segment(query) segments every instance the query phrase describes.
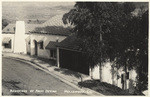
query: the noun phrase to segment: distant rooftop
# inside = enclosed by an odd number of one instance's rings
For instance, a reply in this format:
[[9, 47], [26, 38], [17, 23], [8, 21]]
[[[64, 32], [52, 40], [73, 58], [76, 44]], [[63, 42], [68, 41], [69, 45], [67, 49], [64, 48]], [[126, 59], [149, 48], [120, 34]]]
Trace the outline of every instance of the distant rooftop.
[[[29, 20], [25, 21], [25, 27], [26, 33], [41, 34], [45, 34], [60, 35], [67, 36], [71, 34], [70, 31], [71, 27], [69, 25], [65, 25], [62, 20], [63, 15], [58, 15], [56, 16], [55, 16], [51, 18], [47, 21], [43, 23], [42, 22], [44, 21], [38, 20]], [[14, 24], [10, 24], [5, 27], [2, 32], [5, 33], [9, 33], [14, 34], [15, 32], [15, 22]]]
[[45, 34], [60, 35], [66, 35], [64, 36], [68, 35], [67, 36], [71, 34], [70, 32], [71, 26], [69, 25], [65, 25], [62, 20], [63, 15], [57, 15], [51, 18], [47, 21], [40, 25], [39, 27], [35, 28], [35, 30], [31, 32], [34, 33], [41, 34]]
[[57, 15], [53, 17], [48, 20], [41, 25], [41, 27], [52, 26], [58, 26], [67, 27], [71, 25], [65, 25], [62, 20], [63, 16], [64, 15]]
[[[2, 31], [2, 33], [7, 33], [14, 34], [16, 29], [16, 24], [8, 24]], [[28, 32], [33, 30], [41, 24], [25, 24], [25, 32], [28, 33], [30, 33]]]
[[15, 32], [15, 26], [17, 25], [13, 24], [8, 24], [2, 31], [2, 33], [9, 33], [14, 34]]

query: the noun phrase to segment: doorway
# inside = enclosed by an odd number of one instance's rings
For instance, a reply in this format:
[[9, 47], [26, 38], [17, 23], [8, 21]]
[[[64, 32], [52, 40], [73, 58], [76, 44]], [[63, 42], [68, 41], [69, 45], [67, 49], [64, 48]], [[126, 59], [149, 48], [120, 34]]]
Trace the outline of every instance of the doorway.
[[38, 47], [37, 49], [38, 45], [37, 47], [37, 42], [38, 41], [34, 40], [35, 46], [35, 54], [37, 57], [38, 53]]

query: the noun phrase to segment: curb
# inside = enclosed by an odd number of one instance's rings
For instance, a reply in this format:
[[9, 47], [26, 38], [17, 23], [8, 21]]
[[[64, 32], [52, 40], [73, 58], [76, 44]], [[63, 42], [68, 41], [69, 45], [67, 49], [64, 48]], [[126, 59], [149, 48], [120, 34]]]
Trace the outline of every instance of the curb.
[[[89, 88], [81, 87], [78, 85], [77, 85], [71, 81], [69, 81], [69, 80], [64, 78], [59, 75], [54, 73], [54, 72], [49, 71], [48, 69], [43, 67], [36, 63], [36, 62], [24, 59], [16, 57], [9, 56], [5, 55], [7, 56], [2, 56], [8, 58], [9, 58], [20, 61], [27, 63], [39, 69], [40, 69], [45, 72], [51, 75], [52, 76], [53, 76], [58, 79], [71, 86], [77, 89], [78, 90], [83, 92], [83, 94], [85, 94], [89, 96], [103, 96], [105, 95], [101, 94], [100, 93], [90, 89]], [[86, 94], [85, 92], [86, 90]]]

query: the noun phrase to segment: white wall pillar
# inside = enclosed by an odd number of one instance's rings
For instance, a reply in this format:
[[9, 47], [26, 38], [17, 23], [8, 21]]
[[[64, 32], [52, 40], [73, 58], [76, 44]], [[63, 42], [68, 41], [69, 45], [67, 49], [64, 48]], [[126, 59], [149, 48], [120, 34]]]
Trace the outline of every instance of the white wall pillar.
[[59, 48], [57, 46], [57, 67], [60, 67], [59, 58]]
[[93, 78], [93, 68], [89, 66], [89, 74], [91, 78], [92, 80]]
[[31, 38], [30, 43], [30, 55], [35, 55], [35, 49], [34, 36], [32, 35], [30, 35], [30, 40]]
[[25, 22], [23, 21], [17, 21], [16, 24], [15, 38], [14, 41], [14, 53], [22, 53], [26, 54], [27, 53], [26, 48], [25, 34]]

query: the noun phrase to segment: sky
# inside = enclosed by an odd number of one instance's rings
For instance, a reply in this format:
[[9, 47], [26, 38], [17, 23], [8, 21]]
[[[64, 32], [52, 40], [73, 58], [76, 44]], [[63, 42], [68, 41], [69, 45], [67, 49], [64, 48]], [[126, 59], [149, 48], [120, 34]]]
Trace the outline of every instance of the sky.
[[76, 2], [2, 2], [2, 17], [3, 19], [14, 20], [21, 20], [36, 19], [40, 19], [38, 20], [42, 19], [45, 20], [50, 18], [56, 15], [64, 14], [65, 13], [69, 12], [70, 9], [72, 9], [75, 3]]

